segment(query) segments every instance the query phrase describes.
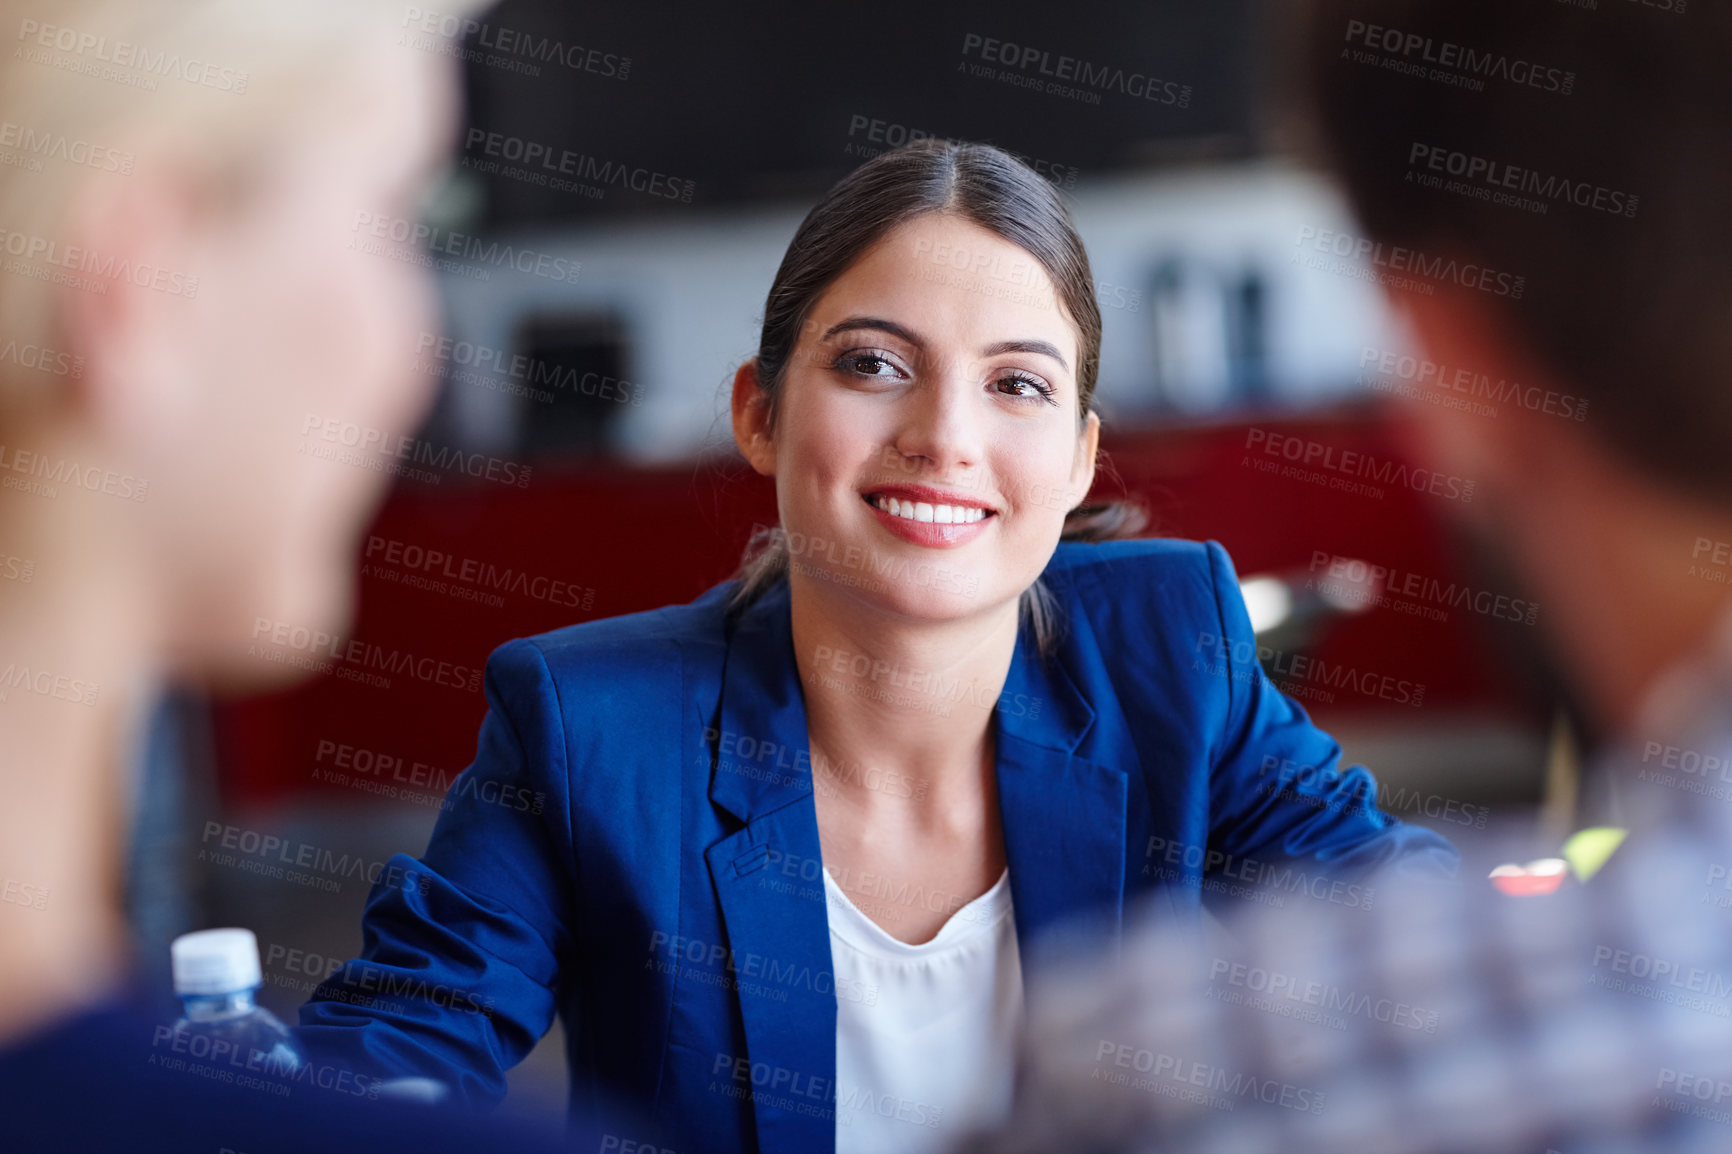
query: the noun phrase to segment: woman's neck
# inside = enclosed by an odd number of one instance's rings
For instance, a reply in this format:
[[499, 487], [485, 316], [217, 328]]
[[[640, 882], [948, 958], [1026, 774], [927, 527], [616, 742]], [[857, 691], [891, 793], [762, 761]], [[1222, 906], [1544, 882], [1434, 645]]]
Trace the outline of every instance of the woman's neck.
[[816, 784], [843, 792], [859, 805], [906, 804], [911, 796], [941, 809], [958, 794], [978, 795], [982, 765], [990, 766], [991, 723], [1016, 647], [1019, 605], [1014, 601], [993, 611], [951, 621], [923, 622], [884, 613], [793, 574], [790, 579], [793, 641], [804, 696]]
[[153, 641], [146, 626], [144, 577], [124, 554], [127, 534], [113, 524], [118, 514], [98, 504], [113, 498], [66, 488], [57, 499], [0, 489], [0, 922], [0, 1045], [106, 996], [121, 980], [128, 940], [119, 894], [131, 807], [130, 764], [154, 686]]

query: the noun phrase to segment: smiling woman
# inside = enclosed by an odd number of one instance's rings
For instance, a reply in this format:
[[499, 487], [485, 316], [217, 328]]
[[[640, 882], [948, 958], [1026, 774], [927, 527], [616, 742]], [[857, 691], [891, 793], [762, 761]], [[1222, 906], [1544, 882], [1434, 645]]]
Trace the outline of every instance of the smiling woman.
[[[1145, 514], [1129, 501], [1083, 505], [1092, 477], [1099, 421], [1091, 406], [1097, 375], [1102, 326], [1087, 255], [1058, 193], [1026, 165], [991, 146], [922, 141], [881, 155], [846, 178], [808, 215], [789, 248], [768, 297], [759, 353], [736, 377], [736, 425], [739, 432], [741, 402], [757, 403], [743, 440], [773, 428], [781, 395], [795, 357], [806, 356], [812, 368], [911, 381], [915, 359], [924, 357], [923, 380], [935, 350], [919, 331], [897, 320], [865, 315], [844, 317], [801, 347], [800, 338], [819, 329], [813, 309], [846, 269], [854, 280], [875, 274], [929, 330], [940, 314], [920, 313], [920, 302], [948, 298], [1027, 336], [996, 339], [978, 349], [983, 386], [997, 391], [1012, 412], [1037, 402], [1075, 417], [1073, 460], [1089, 467], [1083, 484], [1068, 473], [1045, 480], [1024, 466], [999, 479], [1025, 509], [1062, 513], [1062, 539], [1099, 540], [1131, 536], [1145, 528]], [[752, 544], [736, 604], [746, 605], [789, 570], [787, 538], [773, 531]], [[1042, 650], [1050, 649], [1054, 627], [1050, 596], [1037, 575], [1020, 596], [1021, 610]], [[932, 506], [931, 524], [945, 523], [939, 513], [956, 491], [903, 483], [908, 509], [886, 510], [923, 524], [922, 502]], [[891, 472], [919, 464], [886, 446], [884, 463]], [[931, 543], [961, 542], [961, 535], [934, 531], [913, 539]], [[976, 492], [963, 507], [994, 514]], [[1050, 441], [1057, 423], [1049, 418], [1035, 429]], [[900, 355], [873, 346], [874, 333], [900, 350]], [[981, 476], [971, 471], [957, 483], [979, 485]], [[897, 498], [891, 483], [874, 505]], [[788, 494], [778, 492], [787, 524]]]
[[[926, 142], [879, 156], [839, 183], [801, 224], [770, 290], [758, 355], [737, 371], [731, 400], [735, 440], [752, 469], [774, 479], [781, 521], [734, 578], [689, 603], [507, 643], [490, 660], [481, 744], [421, 859], [396, 862], [417, 884], [375, 889], [366, 916], [366, 960], [335, 975], [302, 1010], [302, 1044], [379, 1075], [436, 1077], [482, 1105], [560, 1014], [577, 1103], [608, 1089], [640, 1097], [667, 1148], [795, 1154], [935, 1150], [1006, 1111], [1023, 1008], [1022, 957], [1053, 927], [1093, 919], [1112, 929], [1138, 897], [1198, 916], [1206, 900], [1361, 902], [1365, 874], [1391, 863], [1447, 874], [1456, 855], [1442, 839], [1377, 811], [1374, 780], [1265, 678], [1230, 561], [1215, 542], [1099, 540], [1137, 528], [1134, 510], [1084, 506], [1094, 477], [1100, 418], [1091, 410], [1101, 330], [1087, 258], [1061, 200], [1032, 170], [990, 146]], [[492, 1012], [466, 1015], [413, 999], [380, 1006], [350, 973], [390, 985], [434, 982], [476, 994]], [[535, 816], [480, 802], [482, 782], [546, 797]]]

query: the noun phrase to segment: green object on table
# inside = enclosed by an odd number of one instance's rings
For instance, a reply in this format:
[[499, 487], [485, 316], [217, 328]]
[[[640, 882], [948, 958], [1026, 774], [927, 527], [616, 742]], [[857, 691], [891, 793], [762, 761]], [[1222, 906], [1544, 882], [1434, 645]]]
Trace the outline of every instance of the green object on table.
[[1599, 871], [1621, 844], [1627, 835], [1627, 830], [1614, 827], [1593, 827], [1576, 832], [1566, 841], [1562, 853], [1579, 880], [1586, 882]]

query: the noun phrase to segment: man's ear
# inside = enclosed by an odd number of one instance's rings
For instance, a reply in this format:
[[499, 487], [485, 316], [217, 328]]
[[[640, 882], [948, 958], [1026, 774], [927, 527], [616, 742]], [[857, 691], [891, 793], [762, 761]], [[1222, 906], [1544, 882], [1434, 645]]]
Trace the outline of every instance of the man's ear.
[[732, 423], [736, 444], [747, 461], [758, 474], [774, 477], [775, 473], [775, 450], [770, 421], [770, 398], [759, 385], [756, 358], [743, 362], [736, 372], [732, 392]]
[[1470, 406], [1454, 406], [1436, 403], [1453, 395], [1457, 381], [1470, 382], [1484, 378], [1550, 388], [1543, 370], [1495, 313], [1495, 308], [1456, 292], [1424, 296], [1404, 296], [1397, 307], [1427, 358], [1439, 365], [1440, 379], [1416, 384], [1419, 395], [1406, 397], [1398, 406], [1399, 434], [1412, 452], [1431, 468], [1485, 484], [1519, 484], [1524, 473], [1549, 467], [1547, 452], [1556, 418], [1535, 423], [1520, 405], [1498, 405], [1495, 418]]
[[199, 197], [192, 173], [161, 165], [140, 169], [127, 177], [88, 183], [63, 219], [63, 245], [82, 251], [91, 268], [125, 270], [123, 275], [107, 276], [98, 271], [78, 274], [83, 285], [58, 284], [54, 301], [60, 329], [73, 354], [85, 362], [73, 398], [98, 436], [156, 443], [187, 428], [198, 396], [197, 372], [186, 353], [199, 347], [197, 282], [200, 247]]

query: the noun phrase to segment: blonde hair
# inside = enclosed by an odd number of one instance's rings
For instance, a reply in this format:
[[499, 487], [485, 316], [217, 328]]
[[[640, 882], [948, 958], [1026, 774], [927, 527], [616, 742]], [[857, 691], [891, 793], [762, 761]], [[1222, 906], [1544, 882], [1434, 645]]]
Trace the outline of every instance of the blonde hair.
[[[257, 168], [283, 132], [314, 102], [341, 96], [341, 78], [358, 75], [371, 55], [390, 45], [390, 30], [406, 23], [408, 9], [394, 0], [0, 0], [0, 30], [14, 45], [0, 59], [0, 151], [16, 158], [0, 167], [0, 263], [52, 244], [66, 246], [67, 213], [87, 181], [125, 178], [139, 158], [178, 154], [215, 182], [238, 182]], [[51, 347], [65, 342], [56, 325], [53, 283], [11, 270], [0, 277], [1, 340]], [[0, 402], [17, 393], [21, 375], [13, 366], [0, 366]], [[441, 7], [460, 16], [481, 6], [472, 0], [452, 0]]]

